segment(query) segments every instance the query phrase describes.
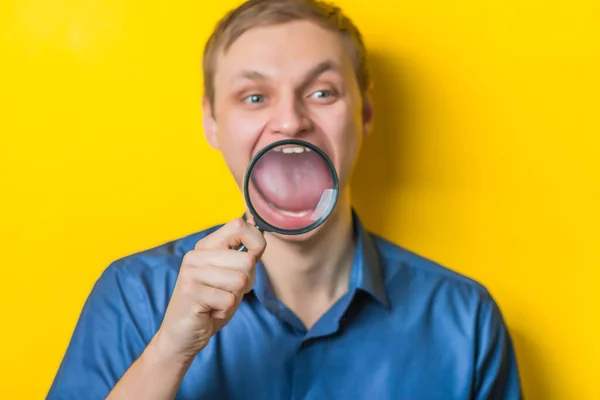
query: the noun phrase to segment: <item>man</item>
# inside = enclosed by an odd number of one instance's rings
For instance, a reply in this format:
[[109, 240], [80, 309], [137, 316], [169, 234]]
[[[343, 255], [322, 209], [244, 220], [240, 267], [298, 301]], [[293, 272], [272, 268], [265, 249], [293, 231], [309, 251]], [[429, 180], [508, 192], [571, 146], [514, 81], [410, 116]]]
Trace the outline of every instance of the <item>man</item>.
[[[339, 174], [341, 193], [334, 213], [320, 228], [296, 237], [259, 232], [252, 223], [241, 218], [115, 262], [103, 273], [89, 296], [49, 395], [49, 399], [298, 399], [518, 399], [522, 395], [513, 347], [499, 309], [484, 287], [366, 231], [352, 207], [347, 184], [365, 136], [370, 130], [373, 115], [364, 46], [358, 31], [339, 9], [311, 0], [251, 0], [224, 18], [205, 47], [204, 129], [210, 145], [220, 150], [240, 188], [247, 165], [254, 154], [266, 145], [282, 138], [300, 138], [323, 148], [331, 158]], [[249, 249], [245, 254], [232, 248], [242, 243]]]

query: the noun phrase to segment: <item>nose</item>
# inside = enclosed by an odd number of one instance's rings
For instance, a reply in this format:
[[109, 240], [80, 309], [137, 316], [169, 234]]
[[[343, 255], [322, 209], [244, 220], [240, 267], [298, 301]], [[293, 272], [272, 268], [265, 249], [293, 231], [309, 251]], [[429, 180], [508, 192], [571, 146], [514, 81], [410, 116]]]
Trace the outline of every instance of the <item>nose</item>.
[[271, 133], [291, 137], [299, 136], [308, 132], [311, 128], [311, 124], [310, 119], [307, 114], [307, 111], [303, 104], [292, 94], [280, 97], [272, 110], [272, 114], [270, 124]]

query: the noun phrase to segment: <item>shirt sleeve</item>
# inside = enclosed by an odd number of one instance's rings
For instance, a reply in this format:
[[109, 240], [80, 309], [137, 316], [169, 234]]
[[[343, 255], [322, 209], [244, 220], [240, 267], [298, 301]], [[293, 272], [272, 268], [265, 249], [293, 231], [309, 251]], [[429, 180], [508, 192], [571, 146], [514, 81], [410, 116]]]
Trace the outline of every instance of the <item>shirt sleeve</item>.
[[498, 305], [489, 294], [481, 305], [478, 324], [477, 352], [476, 357], [475, 400], [519, 400], [523, 399], [522, 391], [517, 362], [513, 345], [511, 338]]
[[149, 341], [149, 320], [148, 305], [140, 282], [135, 280], [124, 270], [113, 264], [106, 269], [95, 284], [83, 307], [69, 344], [47, 396], [47, 400], [89, 399], [105, 399], [120, 378], [143, 351]]

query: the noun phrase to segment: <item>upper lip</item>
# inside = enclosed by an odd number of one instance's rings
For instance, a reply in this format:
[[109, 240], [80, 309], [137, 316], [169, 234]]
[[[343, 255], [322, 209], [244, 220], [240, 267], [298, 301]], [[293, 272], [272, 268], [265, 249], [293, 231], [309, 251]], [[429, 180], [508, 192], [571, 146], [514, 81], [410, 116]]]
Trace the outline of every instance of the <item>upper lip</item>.
[[[304, 139], [300, 139], [301, 141], [316, 147], [325, 153], [335, 166], [334, 154], [332, 154], [326, 146], [314, 142]], [[271, 146], [275, 143], [282, 141], [280, 138], [279, 140], [275, 140], [268, 143], [264, 143], [253, 152], [251, 159], [255, 159], [258, 153], [259, 153], [264, 149]], [[300, 145], [298, 144], [292, 143], [290, 144], [281, 145], [282, 148], [289, 147], [294, 147]]]

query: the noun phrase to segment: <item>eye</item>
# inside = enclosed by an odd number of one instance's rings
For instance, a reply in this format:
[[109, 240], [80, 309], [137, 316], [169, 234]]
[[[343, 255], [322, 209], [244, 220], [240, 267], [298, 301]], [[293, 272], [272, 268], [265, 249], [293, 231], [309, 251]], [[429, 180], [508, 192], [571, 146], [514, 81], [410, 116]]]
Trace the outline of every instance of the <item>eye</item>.
[[252, 104], [256, 104], [264, 101], [264, 96], [256, 94], [252, 94], [254, 95], [247, 96], [244, 100], [244, 102]]
[[316, 98], [326, 98], [331, 96], [332, 94], [332, 92], [328, 90], [321, 90], [314, 92], [311, 96], [311, 97]]

